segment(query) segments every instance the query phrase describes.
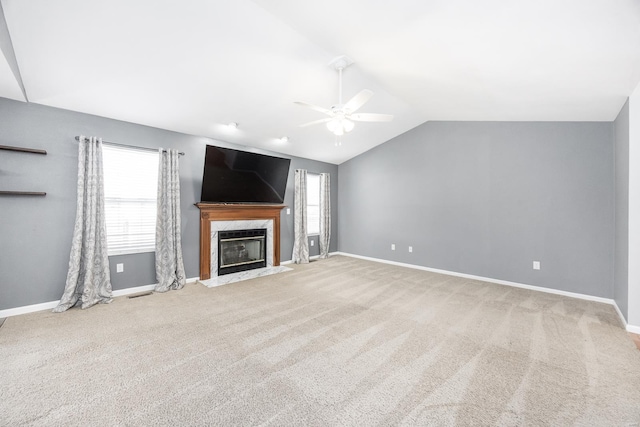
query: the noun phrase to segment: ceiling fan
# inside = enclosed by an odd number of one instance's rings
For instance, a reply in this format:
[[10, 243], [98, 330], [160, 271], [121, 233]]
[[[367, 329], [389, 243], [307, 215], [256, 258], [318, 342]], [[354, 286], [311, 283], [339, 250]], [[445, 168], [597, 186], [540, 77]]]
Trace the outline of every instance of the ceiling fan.
[[386, 114], [366, 113], [356, 113], [373, 95], [372, 91], [366, 89], [362, 90], [344, 104], [342, 102], [342, 71], [354, 62], [345, 56], [341, 56], [332, 60], [329, 65], [336, 69], [339, 74], [338, 104], [334, 105], [329, 108], [325, 108], [304, 102], [294, 102], [298, 105], [312, 109], [326, 114], [328, 117], [303, 124], [299, 127], [304, 127], [322, 123], [326, 123], [327, 128], [336, 136], [340, 136], [354, 129], [354, 122], [388, 122], [393, 120], [393, 115]]

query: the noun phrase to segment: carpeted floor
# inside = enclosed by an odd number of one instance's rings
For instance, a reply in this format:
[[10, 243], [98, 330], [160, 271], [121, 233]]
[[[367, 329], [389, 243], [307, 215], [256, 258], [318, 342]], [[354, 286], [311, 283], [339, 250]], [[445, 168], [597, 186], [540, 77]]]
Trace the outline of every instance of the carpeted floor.
[[339, 256], [294, 267], [293, 271], [210, 289], [195, 283], [182, 290], [132, 299], [116, 298], [112, 304], [58, 314], [43, 312], [8, 318], [0, 331], [0, 426], [107, 425], [385, 425], [559, 425], [627, 426], [640, 424], [640, 353], [622, 328], [612, 306], [344, 257]]

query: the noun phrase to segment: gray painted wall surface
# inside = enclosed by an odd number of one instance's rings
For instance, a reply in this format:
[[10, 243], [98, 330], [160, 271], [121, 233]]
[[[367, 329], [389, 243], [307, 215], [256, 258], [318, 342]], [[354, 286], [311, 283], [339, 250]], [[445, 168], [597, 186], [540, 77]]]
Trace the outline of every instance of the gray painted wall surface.
[[[0, 151], [0, 190], [47, 191], [47, 197], [0, 197], [0, 310], [58, 300], [62, 294], [66, 277], [75, 213], [77, 165], [77, 143], [73, 137], [81, 134], [101, 137], [105, 140], [153, 148], [176, 148], [186, 153], [180, 161], [183, 256], [187, 277], [199, 276], [199, 210], [194, 205], [200, 198], [203, 165], [206, 144], [210, 144], [287, 157], [206, 138], [187, 135], [100, 117], [0, 98], [0, 144], [48, 150], [47, 156]], [[115, 290], [155, 283], [154, 253], [110, 257], [112, 284]], [[292, 158], [285, 204], [293, 206], [293, 177], [295, 168], [304, 168], [314, 172], [329, 172], [332, 177], [332, 211], [333, 217], [331, 251], [337, 250], [337, 202], [338, 166], [299, 158]], [[281, 236], [281, 261], [290, 260], [293, 246], [293, 208], [290, 216], [282, 213]], [[124, 273], [115, 273], [115, 263], [124, 262]]]
[[[612, 298], [614, 212], [613, 123], [434, 122], [428, 122], [339, 166], [339, 251], [457, 272], [603, 297]], [[533, 271], [533, 260], [541, 261], [541, 270]], [[391, 243], [396, 243], [396, 252], [390, 249]], [[413, 246], [414, 252], [408, 253], [408, 245]]]
[[613, 297], [624, 317], [628, 320], [628, 281], [629, 231], [629, 101], [628, 99], [614, 122], [615, 146], [615, 256]]

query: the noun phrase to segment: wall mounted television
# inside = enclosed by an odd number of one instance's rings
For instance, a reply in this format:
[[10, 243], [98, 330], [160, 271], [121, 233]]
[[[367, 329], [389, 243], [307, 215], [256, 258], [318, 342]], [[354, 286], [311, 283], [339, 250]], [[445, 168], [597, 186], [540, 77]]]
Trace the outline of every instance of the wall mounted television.
[[201, 196], [201, 202], [218, 203], [283, 203], [287, 182], [290, 164], [290, 159], [275, 157], [266, 155], [207, 145], [206, 149]]

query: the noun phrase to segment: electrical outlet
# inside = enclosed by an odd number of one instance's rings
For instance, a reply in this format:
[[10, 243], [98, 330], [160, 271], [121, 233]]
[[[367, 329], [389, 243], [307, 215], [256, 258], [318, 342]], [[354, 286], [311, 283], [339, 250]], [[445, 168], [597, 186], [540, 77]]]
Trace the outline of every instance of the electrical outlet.
[[312, 246], [313, 248], [315, 240], [313, 238], [310, 242], [310, 246]]
[[289, 209], [291, 208], [287, 208], [286, 213], [288, 215], [290, 215], [291, 210]]
[[391, 250], [394, 250], [395, 252], [395, 244], [391, 244]]
[[412, 253], [413, 251], [413, 250], [412, 246], [409, 246], [408, 248], [408, 252]]
[[120, 273], [124, 271], [124, 265], [123, 263], [120, 263], [116, 264], [116, 270], [119, 274]]
[[540, 261], [533, 261], [533, 269], [536, 270], [540, 270], [541, 268]]

